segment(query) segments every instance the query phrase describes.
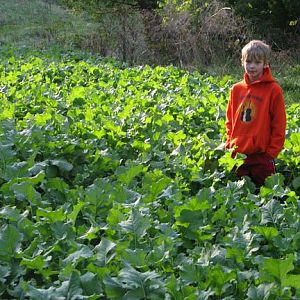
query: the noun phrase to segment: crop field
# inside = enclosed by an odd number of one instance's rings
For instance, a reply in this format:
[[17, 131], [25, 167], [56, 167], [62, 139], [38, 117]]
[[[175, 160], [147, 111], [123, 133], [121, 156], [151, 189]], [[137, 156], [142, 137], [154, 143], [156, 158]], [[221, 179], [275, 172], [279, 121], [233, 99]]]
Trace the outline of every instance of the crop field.
[[300, 104], [287, 105], [288, 126], [285, 147], [276, 162], [277, 173], [268, 179], [258, 194], [248, 177], [238, 181], [231, 169], [241, 162], [241, 158], [234, 159], [222, 148], [225, 138], [225, 113], [229, 90], [233, 82], [230, 77], [218, 78], [196, 72], [189, 72], [173, 67], [128, 66], [114, 61], [79, 53], [59, 54], [27, 52], [22, 54], [4, 53], [0, 59], [0, 200], [0, 299], [58, 299], [148, 299], [185, 300], [212, 299], [300, 299]]

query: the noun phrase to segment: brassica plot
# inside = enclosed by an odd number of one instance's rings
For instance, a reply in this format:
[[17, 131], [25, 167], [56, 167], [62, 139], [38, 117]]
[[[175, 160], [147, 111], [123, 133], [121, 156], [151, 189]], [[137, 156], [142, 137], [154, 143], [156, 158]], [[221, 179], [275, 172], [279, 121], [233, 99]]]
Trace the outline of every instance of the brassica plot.
[[0, 299], [242, 299], [298, 299], [300, 295], [300, 219], [299, 198], [300, 186], [299, 165], [300, 161], [299, 104], [288, 107], [288, 128], [286, 145], [277, 162], [277, 174], [270, 177], [257, 196], [254, 192], [254, 185], [247, 179], [237, 181], [231, 169], [240, 159], [233, 159], [221, 147], [225, 135], [224, 116], [231, 79], [227, 77], [220, 80], [197, 72], [188, 72], [172, 67], [133, 67], [77, 53], [57, 56], [47, 53], [27, 53], [23, 55], [7, 55], [2, 57], [0, 68], [1, 107], [0, 112], [0, 227]]

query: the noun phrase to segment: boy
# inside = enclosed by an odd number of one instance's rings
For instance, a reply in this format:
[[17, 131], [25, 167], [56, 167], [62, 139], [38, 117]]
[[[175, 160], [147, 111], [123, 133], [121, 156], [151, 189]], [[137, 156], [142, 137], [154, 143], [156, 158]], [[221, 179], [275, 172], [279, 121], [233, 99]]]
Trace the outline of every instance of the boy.
[[242, 50], [242, 54], [241, 61], [245, 71], [244, 76], [244, 80], [233, 85], [230, 95], [226, 116], [226, 130], [227, 138], [225, 147], [228, 149], [233, 149], [233, 156], [238, 152], [246, 155], [243, 165], [239, 167], [236, 171], [238, 177], [249, 176], [258, 188], [263, 185], [267, 177], [275, 173], [274, 159], [277, 157], [283, 147], [285, 139], [286, 118], [284, 101], [283, 100], [282, 89], [272, 76], [269, 65], [270, 51], [270, 46], [259, 40], [251, 40]]

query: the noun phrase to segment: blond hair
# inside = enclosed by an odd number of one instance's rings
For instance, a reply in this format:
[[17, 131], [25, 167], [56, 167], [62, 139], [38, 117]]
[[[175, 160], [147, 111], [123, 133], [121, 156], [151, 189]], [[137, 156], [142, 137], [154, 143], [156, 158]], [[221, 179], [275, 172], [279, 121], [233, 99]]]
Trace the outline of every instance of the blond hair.
[[271, 50], [270, 46], [260, 40], [252, 40], [247, 44], [243, 47], [242, 52], [241, 60], [242, 64], [248, 59], [249, 60], [263, 61], [265, 65], [270, 63], [269, 62], [270, 58]]

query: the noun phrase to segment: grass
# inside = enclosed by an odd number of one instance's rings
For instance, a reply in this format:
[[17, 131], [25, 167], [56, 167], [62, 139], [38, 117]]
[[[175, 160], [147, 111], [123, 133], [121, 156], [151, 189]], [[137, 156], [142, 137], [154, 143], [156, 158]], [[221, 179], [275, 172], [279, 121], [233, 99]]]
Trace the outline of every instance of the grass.
[[[283, 90], [284, 98], [286, 105], [289, 105], [293, 103], [297, 103], [300, 104], [300, 64], [295, 63], [294, 61], [290, 59], [284, 62], [284, 66], [277, 64], [272, 65], [272, 72], [273, 76], [279, 83]], [[208, 68], [208, 73], [221, 79], [224, 76], [229, 74], [232, 78], [232, 82], [239, 82], [243, 77], [244, 70], [238, 63], [232, 62], [232, 65], [224, 64], [220, 66], [215, 65]]]
[[[14, 0], [6, 1], [0, 0], [0, 9], [1, 13], [0, 22], [0, 46], [7, 47], [37, 49], [48, 49], [52, 47], [67, 51], [74, 49], [86, 50], [92, 47], [94, 51], [102, 48], [100, 37], [108, 35], [113, 29], [108, 30], [93, 22], [89, 16], [72, 12], [58, 5], [55, 0], [41, 1], [43, 0]], [[296, 103], [300, 103], [300, 63], [287, 57], [274, 60], [278, 62], [272, 68], [274, 76], [277, 79], [284, 90], [285, 100], [287, 104]], [[229, 74], [233, 77], [234, 81], [240, 80], [243, 74], [243, 70], [234, 59], [230, 58], [224, 62], [218, 62], [204, 69], [200, 68], [200, 72], [206, 72], [219, 77]], [[199, 67], [192, 67], [193, 70]]]
[[284, 92], [285, 101], [287, 104], [296, 103], [300, 104], [300, 64], [296, 65], [288, 66], [284, 73], [282, 72], [278, 74], [278, 80]]
[[0, 9], [1, 13], [0, 26], [0, 45], [11, 45], [15, 47], [20, 47], [37, 48], [42, 49], [57, 44], [66, 49], [75, 47], [79, 39], [95, 31], [95, 29], [89, 26], [87, 18], [81, 15], [77, 15], [59, 6], [52, 1], [32, 0], [12, 0], [8, 1], [0, 1]]

